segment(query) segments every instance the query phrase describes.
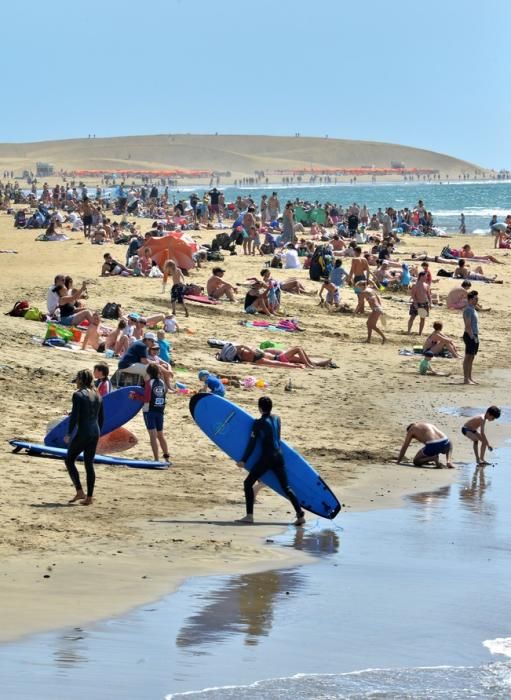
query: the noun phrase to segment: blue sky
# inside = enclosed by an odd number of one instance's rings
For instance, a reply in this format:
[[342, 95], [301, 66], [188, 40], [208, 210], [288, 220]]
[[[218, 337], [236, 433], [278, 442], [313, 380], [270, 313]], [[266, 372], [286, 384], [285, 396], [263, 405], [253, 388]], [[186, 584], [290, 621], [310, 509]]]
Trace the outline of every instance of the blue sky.
[[94, 133], [99, 136], [171, 133], [197, 133], [305, 135], [392, 142], [439, 151], [488, 167], [511, 167], [511, 101], [506, 97], [511, 63], [505, 41], [511, 20], [511, 0], [387, 0], [252, 0], [216, 0], [152, 0], [148, 2], [91, 0], [84, 3], [30, 0], [2, 7], [3, 103], [0, 142], [15, 142], [78, 137]]

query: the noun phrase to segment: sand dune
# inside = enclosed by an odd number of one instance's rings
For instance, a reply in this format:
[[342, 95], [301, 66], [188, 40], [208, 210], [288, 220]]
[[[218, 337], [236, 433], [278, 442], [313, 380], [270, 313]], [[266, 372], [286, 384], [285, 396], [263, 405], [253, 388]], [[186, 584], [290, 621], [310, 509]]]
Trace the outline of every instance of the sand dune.
[[406, 167], [436, 169], [443, 175], [457, 176], [460, 172], [473, 174], [480, 169], [477, 165], [436, 152], [399, 145], [375, 142], [303, 137], [224, 135], [169, 135], [74, 139], [17, 144], [0, 144], [0, 167], [17, 170], [34, 169], [37, 161], [51, 162], [57, 169], [158, 169], [171, 167], [228, 171], [238, 175], [252, 175], [256, 169], [268, 171], [326, 167], [356, 168], [361, 166], [390, 167], [391, 161], [403, 162]]

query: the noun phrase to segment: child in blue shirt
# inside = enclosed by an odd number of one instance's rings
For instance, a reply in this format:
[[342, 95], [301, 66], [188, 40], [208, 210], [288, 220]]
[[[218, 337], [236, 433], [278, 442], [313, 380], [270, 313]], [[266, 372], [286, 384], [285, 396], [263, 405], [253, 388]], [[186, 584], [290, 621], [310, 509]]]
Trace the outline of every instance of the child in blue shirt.
[[171, 344], [165, 340], [165, 332], [161, 330], [157, 332], [157, 340], [160, 351], [159, 355], [160, 359], [171, 365]]
[[225, 396], [225, 388], [221, 380], [217, 376], [210, 373], [206, 370], [201, 370], [198, 374], [199, 380], [203, 381], [204, 385], [201, 391], [208, 392], [208, 391], [216, 395], [223, 397]]

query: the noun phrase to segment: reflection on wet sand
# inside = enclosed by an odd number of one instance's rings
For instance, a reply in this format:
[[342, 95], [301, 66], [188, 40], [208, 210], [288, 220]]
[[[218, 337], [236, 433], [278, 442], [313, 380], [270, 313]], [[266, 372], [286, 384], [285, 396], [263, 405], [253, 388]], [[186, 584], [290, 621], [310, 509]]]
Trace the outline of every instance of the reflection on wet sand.
[[408, 495], [404, 499], [420, 507], [415, 510], [416, 517], [422, 521], [428, 521], [443, 501], [448, 498], [451, 492], [451, 485], [447, 485], [432, 491], [427, 491]]
[[56, 636], [55, 643], [56, 647], [53, 653], [53, 657], [55, 661], [55, 666], [60, 669], [66, 669], [70, 666], [80, 665], [88, 662], [89, 658], [86, 654], [86, 647], [87, 635], [81, 628], [75, 628], [74, 631], [61, 635]]
[[[197, 648], [224, 640], [235, 634], [245, 635], [245, 645], [256, 645], [261, 637], [269, 635], [272, 627], [275, 603], [280, 596], [286, 596], [299, 590], [306, 582], [302, 570], [297, 570], [275, 570], [250, 574], [229, 578], [219, 590], [210, 591], [200, 596], [209, 602], [206, 606], [186, 620], [176, 638], [177, 646], [183, 648], [193, 648], [197, 654]], [[333, 554], [339, 550], [339, 537], [334, 530], [328, 529], [309, 532], [299, 527], [290, 542], [284, 544], [316, 555]]]
[[460, 501], [469, 511], [488, 516], [495, 517], [495, 506], [484, 500], [485, 491], [491, 484], [491, 480], [487, 480], [487, 471], [488, 467], [481, 466], [477, 466], [470, 481], [462, 484], [459, 491]]

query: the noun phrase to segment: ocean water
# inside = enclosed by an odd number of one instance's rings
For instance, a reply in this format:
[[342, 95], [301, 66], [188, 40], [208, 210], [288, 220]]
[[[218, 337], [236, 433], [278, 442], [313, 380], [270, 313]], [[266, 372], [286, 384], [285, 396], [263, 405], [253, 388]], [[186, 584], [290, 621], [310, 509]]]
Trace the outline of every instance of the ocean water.
[[[317, 186], [303, 185], [252, 187], [235, 188], [225, 187], [226, 202], [234, 200], [238, 194], [245, 195], [250, 194], [258, 204], [262, 195], [277, 190], [282, 205], [288, 200], [300, 199], [312, 202], [318, 201], [322, 203], [328, 202], [346, 205], [356, 202], [360, 205], [366, 204], [371, 212], [391, 206], [398, 210], [406, 207], [413, 208], [419, 199], [423, 200], [427, 209], [433, 213], [435, 225], [448, 232], [458, 232], [461, 212], [465, 213], [467, 232], [488, 233], [491, 217], [496, 214], [500, 222], [511, 212], [511, 182], [507, 181], [434, 183], [421, 182], [362, 184], [351, 185], [346, 183]], [[176, 191], [176, 197], [180, 199], [180, 193], [185, 191]], [[204, 190], [196, 190], [200, 193]]]
[[[358, 184], [341, 183], [325, 185], [269, 185], [261, 187], [223, 187], [227, 203], [235, 200], [238, 195], [251, 195], [258, 204], [263, 194], [269, 195], [274, 190], [278, 191], [282, 207], [289, 200], [299, 199], [312, 202], [341, 204], [345, 207], [355, 201], [360, 205], [366, 204], [371, 212], [391, 206], [398, 210], [406, 207], [413, 208], [419, 199], [423, 200], [427, 209], [433, 213], [435, 225], [447, 232], [458, 232], [461, 211], [465, 214], [467, 231], [484, 234], [489, 232], [489, 223], [494, 213], [501, 222], [511, 211], [511, 181], [468, 182], [435, 183], [421, 182]], [[197, 191], [201, 196], [207, 188], [184, 185], [177, 189], [169, 189], [171, 199], [188, 198], [192, 191]], [[110, 197], [115, 194], [117, 188], [103, 188]], [[95, 188], [89, 188], [91, 197], [95, 195]]]
[[[189, 579], [177, 593], [124, 616], [79, 628], [38, 635], [0, 646], [0, 674], [3, 697], [19, 700], [88, 700], [93, 697], [115, 700], [175, 700], [179, 698], [203, 698], [207, 700], [370, 700], [461, 700], [467, 698], [498, 700], [511, 698], [511, 472], [511, 449], [511, 444], [492, 453], [493, 465], [478, 469], [471, 463], [458, 463], [458, 483], [407, 497], [404, 508], [358, 513], [342, 512], [335, 522], [310, 522], [304, 530], [293, 530], [267, 541], [268, 548], [279, 545], [309, 552], [317, 560], [314, 565], [250, 574]], [[155, 529], [173, 527], [166, 521], [154, 525]], [[385, 499], [385, 492], [376, 492], [374, 498]]]

